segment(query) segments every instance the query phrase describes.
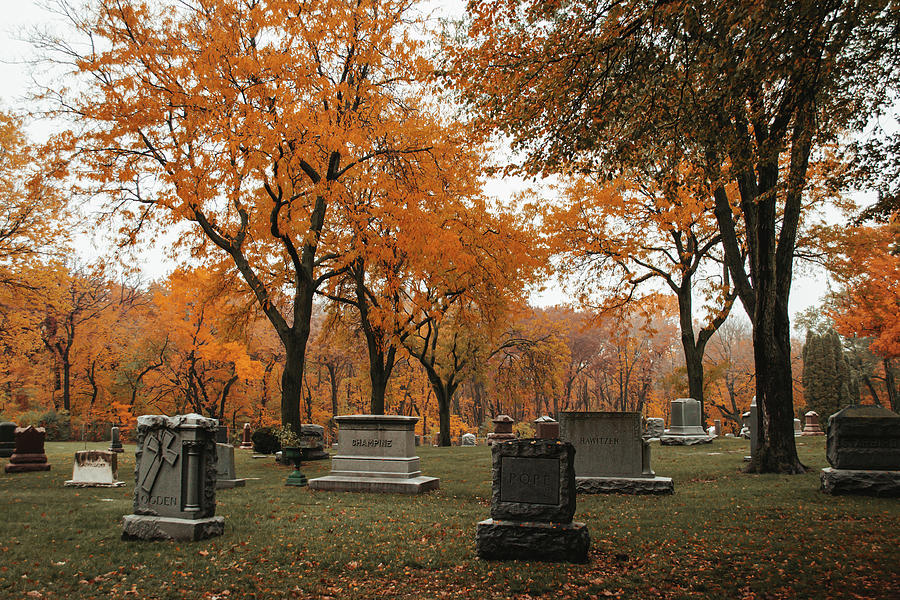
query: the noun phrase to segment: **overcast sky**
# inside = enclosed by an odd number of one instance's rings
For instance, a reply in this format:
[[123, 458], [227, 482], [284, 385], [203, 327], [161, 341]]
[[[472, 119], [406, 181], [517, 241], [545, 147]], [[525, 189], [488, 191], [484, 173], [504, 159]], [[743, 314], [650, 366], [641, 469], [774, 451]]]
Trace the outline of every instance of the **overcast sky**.
[[[28, 60], [35, 56], [27, 40], [28, 29], [36, 27], [60, 27], [53, 14], [45, 9], [48, 0], [4, 0], [2, 20], [6, 25], [0, 25], [0, 97], [0, 105], [6, 109], [21, 110], [31, 82]], [[819, 270], [808, 274], [801, 269], [793, 284], [790, 304], [792, 314], [819, 303], [827, 288], [827, 276]], [[162, 258], [162, 249], [167, 245], [163, 239], [157, 245], [161, 248], [150, 252], [143, 259], [145, 277], [152, 279], [164, 276], [171, 267], [170, 263]], [[519, 189], [520, 184], [504, 181], [492, 181], [488, 187], [489, 193], [501, 197]], [[535, 302], [542, 305], [564, 302], [567, 297], [556, 287], [552, 290], [534, 297]], [[434, 4], [441, 13], [458, 13], [463, 4], [462, 0], [435, 0]], [[97, 252], [94, 240], [81, 240], [78, 251], [86, 258]], [[49, 130], [47, 125], [35, 124], [28, 129], [33, 137], [43, 137]]]

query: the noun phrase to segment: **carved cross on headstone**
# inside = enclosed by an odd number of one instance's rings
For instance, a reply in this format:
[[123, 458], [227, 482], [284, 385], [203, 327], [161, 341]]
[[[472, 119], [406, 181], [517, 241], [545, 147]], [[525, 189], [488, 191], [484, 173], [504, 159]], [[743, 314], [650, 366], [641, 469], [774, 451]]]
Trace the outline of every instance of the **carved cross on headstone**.
[[178, 452], [171, 447], [177, 436], [168, 431], [164, 431], [156, 436], [149, 436], [145, 444], [145, 451], [154, 454], [149, 466], [141, 482], [141, 488], [149, 494], [152, 489], [163, 461], [167, 462], [170, 466], [174, 466], [179, 457]]

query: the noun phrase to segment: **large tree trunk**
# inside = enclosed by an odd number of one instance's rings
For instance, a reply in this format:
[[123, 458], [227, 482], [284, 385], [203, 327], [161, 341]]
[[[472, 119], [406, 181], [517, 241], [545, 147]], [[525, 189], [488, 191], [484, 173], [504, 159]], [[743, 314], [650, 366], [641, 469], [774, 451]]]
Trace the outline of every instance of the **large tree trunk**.
[[305, 353], [308, 331], [306, 336], [294, 336], [290, 339], [285, 341], [285, 362], [282, 379], [281, 417], [283, 426], [288, 426], [299, 435], [301, 430], [301, 413], [302, 381], [305, 359]]

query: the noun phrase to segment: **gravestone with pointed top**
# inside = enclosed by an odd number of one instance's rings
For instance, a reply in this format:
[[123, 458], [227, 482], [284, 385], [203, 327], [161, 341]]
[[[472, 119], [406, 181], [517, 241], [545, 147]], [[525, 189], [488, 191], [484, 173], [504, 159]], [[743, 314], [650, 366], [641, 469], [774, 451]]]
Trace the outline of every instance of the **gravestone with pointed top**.
[[49, 471], [51, 467], [47, 459], [44, 448], [45, 428], [30, 426], [23, 428], [15, 428], [15, 449], [4, 469], [6, 473], [13, 473], [43, 471]]
[[242, 438], [242, 442], [239, 449], [253, 449], [253, 446], [251, 438], [251, 428], [250, 423], [245, 423], [243, 429]]

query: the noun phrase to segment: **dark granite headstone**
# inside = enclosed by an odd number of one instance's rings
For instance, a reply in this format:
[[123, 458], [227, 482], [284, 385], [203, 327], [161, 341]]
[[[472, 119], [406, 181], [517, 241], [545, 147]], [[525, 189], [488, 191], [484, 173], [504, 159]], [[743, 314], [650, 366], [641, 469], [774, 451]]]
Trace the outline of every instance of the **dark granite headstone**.
[[302, 424], [300, 436], [301, 440], [301, 456], [303, 461], [307, 461], [322, 460], [330, 458], [330, 454], [324, 450], [324, 427], [316, 424]]
[[121, 442], [120, 437], [120, 431], [119, 427], [113, 426], [111, 429], [111, 442], [108, 451], [118, 453], [125, 452]]
[[249, 423], [245, 423], [243, 429], [243, 433], [242, 442], [240, 446], [241, 449], [252, 449], [253, 447], [251, 437], [251, 427]]
[[894, 471], [900, 470], [900, 415], [881, 407], [873, 406], [849, 406], [829, 417], [829, 426], [827, 440], [827, 459], [834, 469], [886, 470]]
[[476, 533], [476, 546], [479, 557], [486, 559], [509, 560], [517, 559], [574, 562], [587, 562], [590, 542], [588, 531], [584, 524], [572, 521], [576, 504], [574, 462], [575, 449], [571, 444], [557, 440], [533, 439], [495, 443], [492, 447], [492, 493], [491, 518], [478, 523]]
[[0, 458], [9, 458], [15, 452], [15, 432], [17, 425], [11, 422], [0, 423]]
[[559, 439], [559, 423], [555, 420], [548, 416], [543, 416], [536, 419], [534, 422], [536, 430], [535, 437], [538, 439]]
[[216, 443], [223, 444], [229, 444], [229, 428], [225, 425], [219, 425], [216, 431]]
[[15, 428], [15, 450], [4, 469], [8, 473], [40, 471], [47, 471], [51, 469], [44, 450], [45, 428], [29, 426], [27, 428]]

